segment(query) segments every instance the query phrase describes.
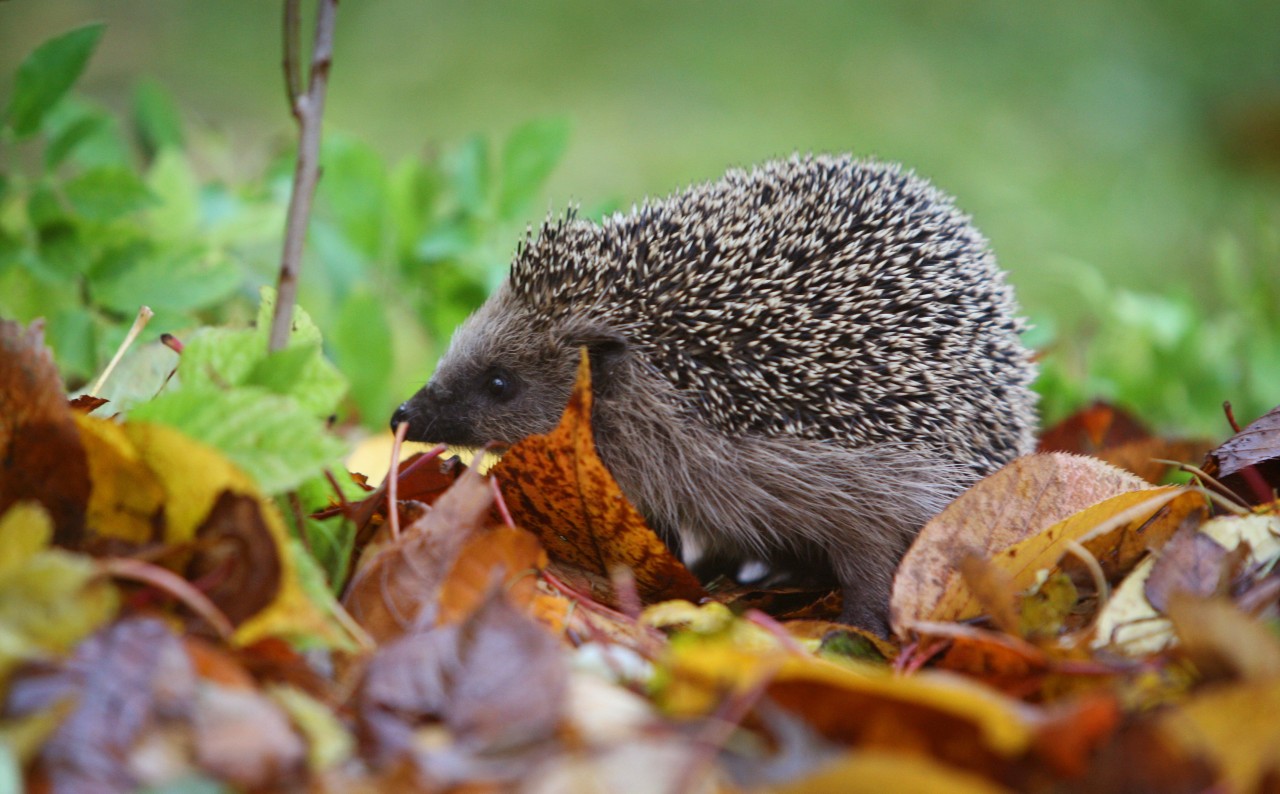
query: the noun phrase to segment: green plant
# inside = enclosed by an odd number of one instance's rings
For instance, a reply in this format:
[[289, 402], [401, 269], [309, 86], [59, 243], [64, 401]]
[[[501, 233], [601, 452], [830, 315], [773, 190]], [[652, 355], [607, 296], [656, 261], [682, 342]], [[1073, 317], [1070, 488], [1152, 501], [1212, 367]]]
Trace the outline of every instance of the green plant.
[[[27, 321], [42, 316], [63, 377], [75, 388], [102, 369], [142, 304], [155, 310], [148, 337], [253, 318], [259, 289], [275, 282], [293, 152], [281, 152], [258, 178], [233, 184], [205, 173], [212, 157], [206, 137], [188, 136], [169, 96], [153, 82], [137, 86], [129, 121], [70, 92], [103, 33], [102, 26], [90, 24], [41, 44], [21, 65], [0, 129], [0, 315]], [[499, 282], [530, 205], [564, 151], [569, 127], [553, 118], [520, 126], [497, 148], [478, 135], [436, 157], [408, 158], [392, 165], [370, 147], [342, 134], [329, 134], [322, 152], [323, 173], [309, 235], [301, 297], [351, 384], [346, 412], [373, 427], [382, 427], [396, 402], [427, 376], [448, 333]]]

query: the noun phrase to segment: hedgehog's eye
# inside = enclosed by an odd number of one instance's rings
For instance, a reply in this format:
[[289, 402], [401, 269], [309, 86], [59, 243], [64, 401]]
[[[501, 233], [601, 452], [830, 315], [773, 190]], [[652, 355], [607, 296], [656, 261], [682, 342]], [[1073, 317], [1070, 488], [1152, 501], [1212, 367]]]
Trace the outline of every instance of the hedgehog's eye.
[[514, 396], [515, 384], [513, 376], [507, 371], [503, 369], [496, 369], [486, 373], [483, 385], [484, 391], [492, 398], [499, 401], [505, 401]]

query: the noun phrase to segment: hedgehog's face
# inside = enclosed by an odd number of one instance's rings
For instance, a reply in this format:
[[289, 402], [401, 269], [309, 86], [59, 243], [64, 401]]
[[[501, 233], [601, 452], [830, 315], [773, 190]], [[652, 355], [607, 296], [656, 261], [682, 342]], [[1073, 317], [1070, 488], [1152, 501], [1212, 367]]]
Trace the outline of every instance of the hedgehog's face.
[[546, 323], [536, 323], [529, 314], [501, 292], [484, 305], [458, 329], [430, 381], [396, 411], [392, 419], [393, 427], [406, 420], [409, 424], [407, 439], [476, 448], [492, 441], [511, 444], [529, 435], [548, 432], [556, 426], [572, 391], [581, 342], [560, 328], [545, 331]]

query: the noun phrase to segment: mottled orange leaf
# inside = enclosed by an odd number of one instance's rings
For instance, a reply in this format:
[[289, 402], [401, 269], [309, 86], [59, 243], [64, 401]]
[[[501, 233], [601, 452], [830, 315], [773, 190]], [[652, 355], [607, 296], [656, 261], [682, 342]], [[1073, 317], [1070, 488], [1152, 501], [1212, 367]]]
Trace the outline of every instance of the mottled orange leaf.
[[1047, 453], [1020, 458], [970, 488], [923, 528], [904, 558], [895, 577], [891, 601], [891, 623], [898, 636], [905, 636], [910, 621], [925, 619], [958, 619], [960, 614], [977, 614], [967, 595], [944, 610], [937, 608], [943, 596], [964, 586], [956, 566], [965, 555], [989, 556], [1036, 534], [1080, 510], [1114, 495], [1151, 488], [1134, 475], [1094, 459], [1063, 453]]
[[623, 495], [596, 453], [590, 422], [592, 399], [588, 357], [582, 356], [577, 383], [559, 426], [549, 434], [527, 437], [507, 452], [492, 473], [498, 479], [516, 524], [537, 534], [551, 558], [608, 578], [614, 567], [623, 566], [633, 571], [640, 596], [648, 601], [676, 598], [698, 599], [705, 595], [699, 583], [670, 551]]

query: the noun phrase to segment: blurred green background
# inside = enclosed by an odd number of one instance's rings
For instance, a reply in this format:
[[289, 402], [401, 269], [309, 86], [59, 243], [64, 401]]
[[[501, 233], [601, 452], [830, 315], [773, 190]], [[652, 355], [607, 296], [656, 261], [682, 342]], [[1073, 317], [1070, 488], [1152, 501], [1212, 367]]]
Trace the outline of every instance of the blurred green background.
[[[332, 146], [348, 140], [347, 160], [327, 171], [319, 213], [349, 233], [362, 172], [396, 190], [396, 162], [436, 163], [456, 200], [429, 211], [451, 219], [467, 209], [465, 171], [501, 182], [513, 131], [532, 120], [544, 120], [532, 149], [556, 164], [534, 195], [482, 201], [467, 222], [471, 260], [448, 247], [453, 221], [419, 229], [399, 251], [355, 244], [354, 259], [401, 258], [393, 273], [350, 267], [335, 282], [334, 244], [309, 251], [328, 260], [329, 296], [313, 295], [308, 305], [328, 336], [360, 326], [358, 314], [339, 305], [353, 281], [385, 279], [361, 307], [370, 312], [401, 276], [437, 255], [485, 271], [477, 282], [447, 288], [450, 304], [407, 303], [386, 313], [396, 361], [362, 377], [385, 385], [358, 398], [365, 417], [377, 417], [424, 380], [448, 328], [495, 282], [524, 225], [575, 202], [591, 214], [717, 176], [725, 169], [799, 151], [838, 151], [902, 161], [956, 196], [990, 238], [1037, 327], [1029, 339], [1047, 350], [1042, 388], [1048, 420], [1091, 397], [1117, 398], [1162, 428], [1222, 435], [1219, 402], [1231, 398], [1246, 421], [1280, 401], [1280, 4], [1272, 0], [1093, 3], [629, 2], [440, 3], [414, 0], [342, 3], [326, 120]], [[144, 78], [174, 97], [193, 172], [206, 183], [247, 184], [279, 169], [294, 136], [280, 77], [280, 4], [255, 0], [145, 2], [12, 0], [0, 3], [0, 75], [8, 76], [41, 40], [98, 19], [107, 29], [77, 91], [123, 117], [137, 104], [137, 84]], [[405, 332], [405, 316], [426, 311], [435, 317], [419, 331]], [[269, 238], [247, 255], [271, 265]], [[338, 350], [338, 364], [358, 366], [356, 352]]]

